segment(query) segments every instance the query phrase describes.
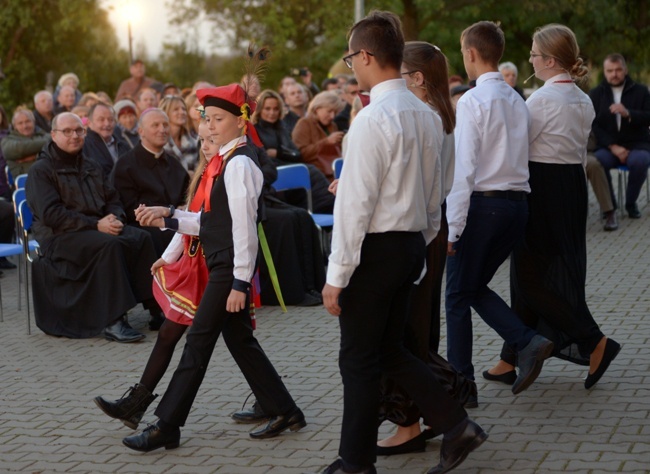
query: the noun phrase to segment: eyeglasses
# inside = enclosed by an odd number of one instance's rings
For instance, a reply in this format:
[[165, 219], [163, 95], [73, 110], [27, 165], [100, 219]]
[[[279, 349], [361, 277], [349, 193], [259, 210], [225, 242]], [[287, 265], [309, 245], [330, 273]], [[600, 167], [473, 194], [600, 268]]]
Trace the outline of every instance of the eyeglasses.
[[86, 131], [85, 129], [80, 127], [81, 128], [73, 129], [53, 129], [52, 131], [56, 132], [60, 132], [66, 137], [70, 137], [74, 134], [78, 137], [82, 137], [86, 135]]
[[542, 57], [545, 55], [537, 53], [536, 53], [532, 51], [530, 51], [530, 57], [534, 58], [537, 57]]
[[359, 54], [363, 51], [364, 51], [370, 56], [374, 56], [374, 54], [370, 52], [361, 49], [357, 51], [346, 56], [342, 58], [348, 68], [352, 69], [353, 67], [351, 58]]

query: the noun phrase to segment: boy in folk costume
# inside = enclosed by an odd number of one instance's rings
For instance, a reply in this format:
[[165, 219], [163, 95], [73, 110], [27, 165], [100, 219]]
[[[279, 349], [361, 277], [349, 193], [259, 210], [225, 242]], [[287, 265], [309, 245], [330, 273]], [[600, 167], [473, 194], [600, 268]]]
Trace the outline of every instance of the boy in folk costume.
[[209, 281], [189, 332], [180, 362], [156, 411], [159, 420], [139, 434], [125, 438], [123, 442], [128, 448], [146, 452], [163, 447], [170, 449], [178, 447], [180, 438], [180, 426], [184, 425], [204, 376], [218, 337], [222, 333], [228, 348], [250, 386], [259, 404], [269, 418], [268, 424], [249, 434], [253, 439], [273, 438], [288, 429], [296, 431], [306, 426], [304, 415], [297, 406], [257, 341], [253, 336], [249, 312], [250, 282], [254, 273], [258, 247], [257, 228], [257, 213], [263, 178], [257, 163], [257, 153], [248, 143], [247, 134], [254, 142], [258, 141], [254, 128], [248, 122], [253, 104], [249, 102], [245, 91], [239, 85], [233, 84], [228, 86], [199, 90], [196, 95], [205, 109], [205, 116], [212, 138], [220, 147], [219, 154], [211, 160], [198, 192], [203, 194], [204, 202], [199, 234], [209, 272]]

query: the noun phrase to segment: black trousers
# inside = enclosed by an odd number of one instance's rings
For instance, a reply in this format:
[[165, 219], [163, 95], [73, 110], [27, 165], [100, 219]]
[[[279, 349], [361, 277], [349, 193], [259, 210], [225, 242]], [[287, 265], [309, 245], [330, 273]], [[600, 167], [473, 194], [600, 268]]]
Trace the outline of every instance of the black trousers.
[[233, 280], [233, 248], [206, 257], [210, 273], [207, 287], [187, 336], [181, 360], [155, 413], [161, 419], [170, 425], [179, 426], [184, 425], [205, 374], [217, 340], [222, 333], [227, 347], [251, 388], [258, 402], [267, 415], [272, 416], [284, 414], [292, 410], [296, 405], [272, 364], [267, 357], [253, 334], [247, 302], [245, 309], [237, 313], [226, 312], [226, 302], [232, 288]]
[[390, 232], [379, 234], [367, 234], [362, 245], [360, 263], [339, 299], [342, 310], [340, 317], [341, 345], [339, 362], [344, 388], [344, 410], [339, 454], [346, 462], [364, 466], [376, 462], [380, 378], [383, 373], [403, 387], [420, 409], [425, 422], [439, 432], [445, 432], [463, 420], [467, 415], [463, 408], [445, 392], [425, 363], [406, 350], [403, 344], [404, 329], [412, 286], [419, 275], [425, 258], [425, 244], [421, 233]]

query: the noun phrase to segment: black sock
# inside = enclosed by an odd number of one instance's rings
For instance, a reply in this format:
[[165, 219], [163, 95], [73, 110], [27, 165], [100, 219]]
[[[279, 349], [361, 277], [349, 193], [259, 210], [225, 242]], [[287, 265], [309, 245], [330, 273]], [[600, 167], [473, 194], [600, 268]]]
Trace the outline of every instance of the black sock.
[[462, 434], [464, 431], [466, 427], [469, 420], [468, 416], [459, 423], [448, 431], [444, 433], [444, 438], [447, 439], [452, 439]]
[[168, 433], [174, 431], [178, 429], [178, 426], [177, 426], [167, 423], [161, 419], [159, 419], [157, 423], [157, 425], [161, 432], [166, 433]]

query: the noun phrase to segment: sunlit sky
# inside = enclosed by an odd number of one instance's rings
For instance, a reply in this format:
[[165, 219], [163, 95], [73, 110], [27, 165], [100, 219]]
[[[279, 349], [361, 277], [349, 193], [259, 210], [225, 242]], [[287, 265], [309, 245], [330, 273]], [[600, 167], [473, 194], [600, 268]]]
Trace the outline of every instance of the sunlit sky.
[[[128, 34], [127, 19], [131, 19], [134, 56], [138, 50], [138, 44], [144, 44], [149, 58], [141, 58], [146, 59], [157, 58], [162, 50], [163, 42], [176, 43], [181, 41], [183, 35], [179, 28], [169, 25], [170, 11], [168, 6], [169, 0], [103, 0], [100, 5], [109, 11], [109, 18], [115, 29], [121, 47], [128, 51]], [[201, 24], [197, 35], [206, 39], [210, 33], [210, 23], [206, 21]], [[202, 50], [207, 53], [207, 41], [199, 41], [198, 45], [206, 45]], [[224, 50], [225, 45], [221, 45]]]

